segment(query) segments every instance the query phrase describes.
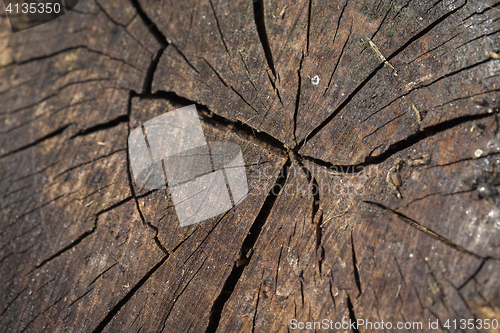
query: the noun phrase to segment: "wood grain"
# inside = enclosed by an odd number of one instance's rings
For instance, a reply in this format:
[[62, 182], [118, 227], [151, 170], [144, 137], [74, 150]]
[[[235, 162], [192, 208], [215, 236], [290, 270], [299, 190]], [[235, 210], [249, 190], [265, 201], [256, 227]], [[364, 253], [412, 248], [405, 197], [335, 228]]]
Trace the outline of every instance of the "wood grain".
[[[81, 0], [76, 8], [56, 20], [12, 35], [3, 6], [0, 13], [0, 205], [0, 329], [9, 332], [289, 332], [291, 321], [322, 321], [421, 322], [426, 333], [429, 321], [440, 320], [438, 331], [460, 331], [443, 326], [447, 319], [500, 319], [500, 141], [498, 115], [500, 108], [500, 61], [493, 55], [500, 52], [500, 4], [488, 0], [436, 1], [381, 0], [301, 1], [132, 0], [123, 2]], [[236, 143], [243, 152], [250, 192], [246, 199], [228, 212], [187, 228], [179, 225], [169, 190], [147, 190], [136, 187], [129, 163], [127, 135], [150, 118], [196, 103], [206, 140]], [[349, 331], [369, 332], [374, 330], [361, 326]], [[466, 331], [494, 332], [499, 330], [474, 328]]]

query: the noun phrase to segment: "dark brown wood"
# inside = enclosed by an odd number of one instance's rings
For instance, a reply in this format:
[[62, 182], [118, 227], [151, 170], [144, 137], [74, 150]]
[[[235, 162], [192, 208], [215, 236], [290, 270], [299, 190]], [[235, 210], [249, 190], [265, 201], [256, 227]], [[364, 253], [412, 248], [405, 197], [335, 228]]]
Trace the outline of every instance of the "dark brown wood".
[[[488, 0], [468, 1], [349, 0], [335, 1], [201, 1], [133, 0], [124, 2], [82, 0], [74, 10], [48, 23], [12, 35], [2, 6], [0, 17], [0, 201], [0, 329], [6, 332], [289, 332], [291, 321], [320, 321], [423, 322], [423, 331], [429, 331], [428, 320], [441, 322], [437, 331], [460, 331], [443, 326], [448, 319], [500, 319], [500, 122], [500, 4]], [[127, 134], [151, 118], [190, 104], [197, 104], [206, 140], [237, 143], [242, 149], [251, 193], [243, 202], [225, 214], [188, 227], [180, 227], [168, 189], [152, 191], [137, 188], [130, 171]], [[374, 330], [361, 327], [345, 331], [369, 332]], [[500, 331], [476, 328], [465, 331]]]

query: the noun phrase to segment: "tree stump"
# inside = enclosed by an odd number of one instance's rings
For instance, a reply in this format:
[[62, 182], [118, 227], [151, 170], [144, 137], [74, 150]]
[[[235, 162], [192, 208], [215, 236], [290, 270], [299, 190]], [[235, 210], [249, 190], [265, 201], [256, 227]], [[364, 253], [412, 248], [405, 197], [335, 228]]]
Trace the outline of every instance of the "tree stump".
[[[498, 115], [500, 103], [500, 4], [492, 0], [427, 1], [387, 0], [294, 1], [138, 0], [125, 1], [81, 0], [74, 10], [48, 23], [12, 35], [4, 10], [0, 14], [0, 179], [2, 190], [0, 229], [0, 327], [6, 332], [288, 332], [304, 325], [304, 331], [341, 331], [334, 324], [365, 321], [409, 325], [397, 331], [500, 331], [492, 323], [500, 321], [500, 141]], [[228, 212], [195, 225], [180, 227], [168, 190], [149, 191], [137, 187], [130, 171], [127, 134], [153, 117], [196, 103], [207, 140], [232, 142], [242, 147], [250, 192], [246, 199]], [[343, 326], [343, 331], [368, 332], [377, 330], [366, 325]], [[313, 326], [326, 319], [330, 328]]]

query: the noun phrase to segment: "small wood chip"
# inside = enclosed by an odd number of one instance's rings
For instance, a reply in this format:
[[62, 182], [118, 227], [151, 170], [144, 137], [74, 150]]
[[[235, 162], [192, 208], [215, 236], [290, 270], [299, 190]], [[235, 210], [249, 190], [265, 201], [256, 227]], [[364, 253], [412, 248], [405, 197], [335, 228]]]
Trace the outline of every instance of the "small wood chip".
[[399, 173], [395, 172], [391, 174], [391, 180], [393, 184], [397, 187], [400, 187], [402, 185], [402, 181], [400, 176]]
[[485, 54], [487, 56], [493, 59], [498, 59], [496, 60], [500, 59], [500, 54], [490, 51], [486, 51]]
[[417, 121], [420, 124], [422, 122], [422, 118], [420, 113], [418, 109], [416, 108], [414, 104], [412, 104], [412, 108], [416, 115]]
[[472, 102], [476, 105], [481, 106], [487, 106], [488, 104], [484, 99], [480, 98], [475, 98], [473, 100], [472, 98]]
[[281, 11], [279, 15], [279, 17], [283, 18], [287, 8], [287, 5], [285, 5], [283, 9]]

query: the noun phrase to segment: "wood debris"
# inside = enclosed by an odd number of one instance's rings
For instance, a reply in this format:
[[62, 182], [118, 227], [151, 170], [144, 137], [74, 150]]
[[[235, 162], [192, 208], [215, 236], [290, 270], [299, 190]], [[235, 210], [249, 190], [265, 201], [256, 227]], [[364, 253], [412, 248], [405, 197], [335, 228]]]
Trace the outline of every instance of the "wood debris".
[[409, 166], [413, 167], [426, 165], [429, 164], [431, 159], [429, 154], [425, 153], [421, 154], [418, 154], [414, 156], [412, 156], [405, 160], [405, 163]]
[[287, 7], [289, 6], [287, 5], [285, 5], [283, 9], [281, 11], [279, 15], [279, 18], [280, 16], [283, 20]]
[[405, 85], [403, 90], [407, 92], [418, 86], [422, 83], [432, 78], [432, 74], [429, 74], [416, 80]]
[[500, 59], [500, 54], [499, 54], [495, 52], [490, 51], [486, 51], [485, 54], [487, 56], [493, 59], [498, 59], [496, 60]]
[[380, 51], [378, 47], [372, 42], [370, 38], [367, 38], [367, 41], [370, 47], [375, 53], [377, 56], [384, 64], [385, 65], [389, 66], [394, 72], [394, 75], [397, 76], [397, 72], [393, 66], [389, 63], [385, 57]]
[[416, 108], [414, 104], [412, 104], [412, 108], [416, 115], [417, 121], [420, 124], [422, 122], [422, 118], [420, 113], [418, 109]]
[[396, 192], [398, 198], [401, 200], [402, 196], [399, 190], [402, 184], [402, 180], [400, 175], [399, 174], [401, 167], [405, 162], [404, 160], [400, 159], [398, 159], [394, 166], [390, 168], [386, 176], [386, 181], [389, 186]]

